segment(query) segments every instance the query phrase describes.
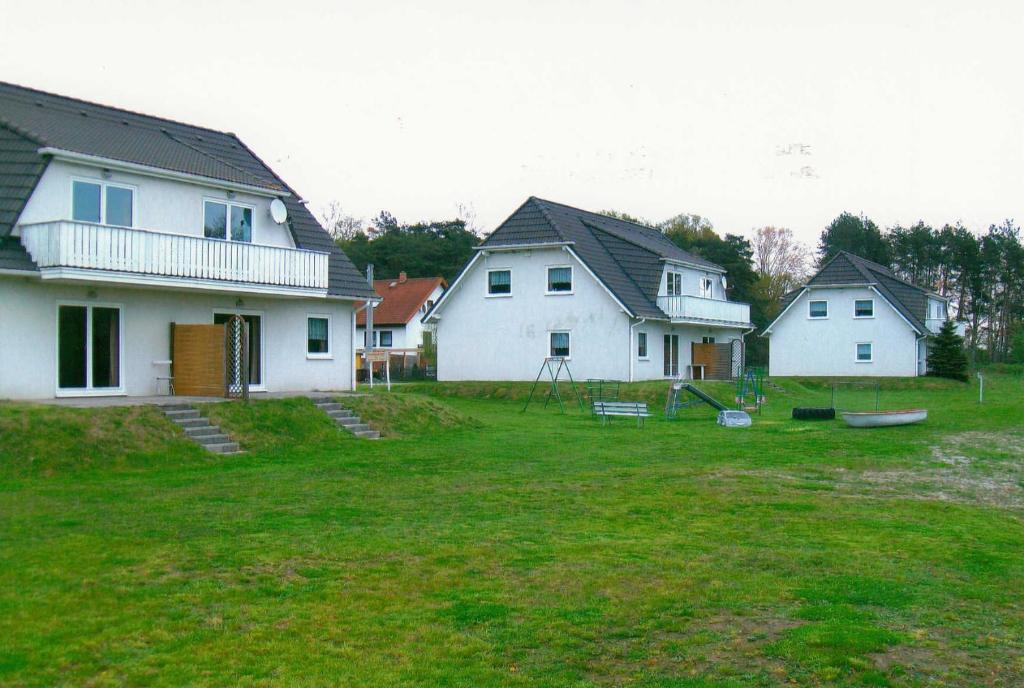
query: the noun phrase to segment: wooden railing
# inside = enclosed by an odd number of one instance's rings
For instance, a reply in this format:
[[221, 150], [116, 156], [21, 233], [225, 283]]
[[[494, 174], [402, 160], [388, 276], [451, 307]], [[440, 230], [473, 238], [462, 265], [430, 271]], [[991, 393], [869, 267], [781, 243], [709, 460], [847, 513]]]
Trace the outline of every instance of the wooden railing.
[[657, 301], [658, 306], [671, 318], [688, 319], [707, 321], [717, 321], [745, 325], [750, 322], [749, 305], [744, 303], [705, 298], [689, 295], [677, 295], [673, 296], [658, 296]]
[[328, 284], [328, 253], [227, 241], [70, 221], [55, 221], [20, 226], [22, 243], [39, 268], [74, 268], [132, 273], [189, 279], [215, 280], [311, 289], [326, 289]]

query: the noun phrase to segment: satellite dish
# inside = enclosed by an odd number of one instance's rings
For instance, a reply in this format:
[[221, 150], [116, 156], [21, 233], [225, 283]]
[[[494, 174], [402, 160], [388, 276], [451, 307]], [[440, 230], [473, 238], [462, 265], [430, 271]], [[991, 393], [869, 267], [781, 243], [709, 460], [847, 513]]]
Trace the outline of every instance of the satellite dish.
[[285, 204], [279, 199], [274, 198], [270, 204], [270, 214], [273, 220], [277, 224], [282, 224], [287, 220], [288, 214]]

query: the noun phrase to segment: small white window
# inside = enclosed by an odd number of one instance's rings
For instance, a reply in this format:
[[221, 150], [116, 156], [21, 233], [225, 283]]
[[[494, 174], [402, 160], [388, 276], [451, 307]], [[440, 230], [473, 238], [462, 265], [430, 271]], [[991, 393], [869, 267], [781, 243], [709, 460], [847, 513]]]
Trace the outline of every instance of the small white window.
[[700, 297], [709, 299], [713, 297], [713, 282], [711, 278], [705, 277], [700, 278]]
[[712, 344], [716, 343], [716, 340], [714, 336], [703, 336], [702, 339], [702, 343], [707, 344]]
[[560, 332], [550, 332], [550, 357], [570, 358], [570, 333], [564, 331]]
[[330, 345], [330, 318], [326, 315], [312, 315], [307, 317], [307, 357], [312, 358], [328, 358], [331, 356]]
[[573, 285], [572, 281], [573, 275], [571, 266], [561, 266], [557, 267], [549, 267], [547, 270], [547, 294], [567, 293], [571, 293], [573, 289]]
[[864, 343], [857, 343], [856, 348], [856, 362], [861, 363], [872, 362], [873, 359], [872, 354], [872, 345], [869, 341]]
[[828, 318], [828, 302], [824, 300], [813, 300], [809, 302], [809, 318]]
[[873, 299], [859, 299], [855, 301], [855, 311], [854, 316], [857, 318], [873, 318], [873, 306], [874, 302]]
[[637, 336], [637, 354], [639, 359], [644, 360], [648, 359], [648, 349], [647, 332], [639, 332]]
[[488, 295], [503, 296], [511, 294], [511, 271], [507, 269], [489, 270], [487, 274], [488, 283], [487, 288]]
[[134, 227], [134, 190], [130, 187], [101, 182], [72, 180], [72, 219], [76, 221], [89, 222], [114, 226]]
[[667, 295], [672, 296], [677, 296], [682, 294], [682, 274], [677, 272], [667, 272]]
[[393, 337], [392, 331], [387, 330], [383, 330], [379, 332], [379, 347], [384, 348], [392, 347]]

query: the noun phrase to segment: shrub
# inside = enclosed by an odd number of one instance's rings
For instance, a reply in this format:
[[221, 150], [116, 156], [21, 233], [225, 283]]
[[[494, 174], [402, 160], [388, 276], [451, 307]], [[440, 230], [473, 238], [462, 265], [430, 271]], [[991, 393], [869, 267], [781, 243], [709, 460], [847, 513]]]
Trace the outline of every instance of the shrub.
[[936, 337], [929, 352], [927, 361], [928, 375], [953, 379], [963, 381], [967, 381], [967, 359], [963, 349], [963, 338], [956, 333], [954, 321], [946, 320]]

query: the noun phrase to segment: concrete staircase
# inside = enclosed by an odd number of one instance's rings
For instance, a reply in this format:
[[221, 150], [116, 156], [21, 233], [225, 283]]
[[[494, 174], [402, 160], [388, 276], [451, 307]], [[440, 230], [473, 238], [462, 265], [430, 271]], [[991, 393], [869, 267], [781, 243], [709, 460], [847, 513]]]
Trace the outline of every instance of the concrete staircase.
[[311, 399], [315, 406], [333, 419], [335, 423], [358, 438], [369, 439], [380, 439], [380, 432], [371, 429], [369, 425], [362, 422], [360, 418], [350, 410], [345, 408], [333, 398], [324, 397]]
[[201, 416], [198, 410], [187, 404], [172, 404], [159, 407], [164, 414], [182, 428], [189, 439], [211, 452], [219, 454], [232, 454], [241, 452], [238, 443], [234, 441], [217, 426], [211, 425], [208, 419]]

